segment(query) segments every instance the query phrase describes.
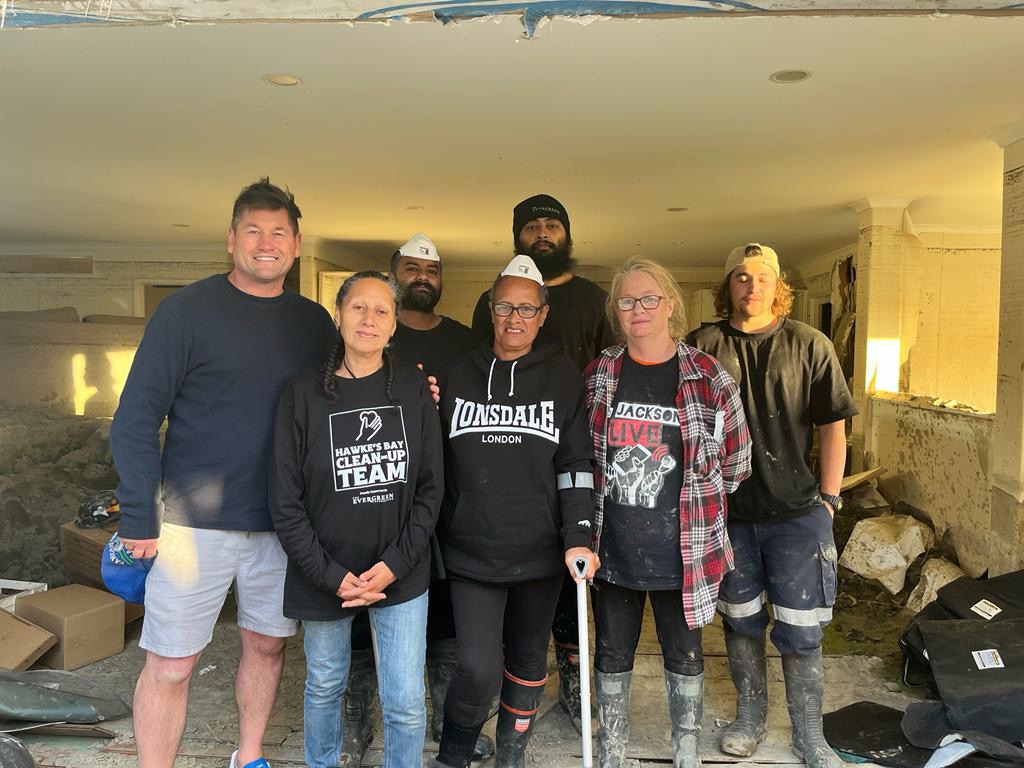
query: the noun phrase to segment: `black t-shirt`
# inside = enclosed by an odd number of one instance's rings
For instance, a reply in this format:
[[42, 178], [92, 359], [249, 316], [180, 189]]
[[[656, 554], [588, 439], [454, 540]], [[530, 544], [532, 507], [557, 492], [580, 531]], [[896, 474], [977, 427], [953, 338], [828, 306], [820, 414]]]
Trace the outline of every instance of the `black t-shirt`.
[[675, 356], [660, 365], [641, 365], [627, 355], [623, 356], [621, 373], [612, 409], [607, 418], [608, 441], [603, 529], [599, 553], [601, 560], [600, 579], [635, 590], [673, 589], [682, 587], [679, 504], [682, 480], [679, 458], [683, 452], [676, 400], [679, 378], [679, 363]]
[[[562, 285], [549, 286], [549, 313], [538, 335], [538, 342], [553, 342], [562, 353], [573, 361], [581, 373], [591, 361], [597, 357], [602, 350], [616, 343], [605, 313], [606, 292], [593, 282], [580, 277], [574, 277]], [[475, 334], [490, 346], [493, 341], [493, 327], [488, 306], [488, 296], [486, 291], [479, 299], [474, 312], [472, 326]]]
[[442, 317], [441, 322], [435, 328], [427, 330], [417, 330], [404, 325], [400, 321], [393, 341], [396, 355], [402, 362], [414, 365], [422, 364], [427, 374], [435, 375], [452, 360], [472, 350], [477, 344], [478, 340], [471, 329], [460, 323], [447, 317]]
[[858, 414], [832, 344], [825, 335], [805, 324], [783, 317], [772, 330], [757, 335], [735, 330], [727, 319], [690, 333], [686, 342], [715, 357], [738, 384], [752, 441], [752, 474], [728, 499], [730, 521], [761, 522], [792, 519], [808, 512], [820, 502], [818, 477], [810, 469], [815, 427], [831, 423]]

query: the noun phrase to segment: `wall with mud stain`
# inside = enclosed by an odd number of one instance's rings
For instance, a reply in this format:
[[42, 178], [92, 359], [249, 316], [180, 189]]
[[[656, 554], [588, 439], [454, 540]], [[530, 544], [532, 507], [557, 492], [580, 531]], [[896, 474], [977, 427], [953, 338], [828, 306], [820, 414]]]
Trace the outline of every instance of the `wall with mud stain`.
[[962, 568], [974, 578], [988, 569], [991, 510], [991, 480], [990, 459], [992, 416], [948, 409], [910, 402], [907, 396], [880, 394], [869, 399], [866, 417], [866, 445], [868, 466], [882, 466], [890, 470], [879, 484], [889, 499], [901, 500], [929, 514], [939, 538], [949, 529]]

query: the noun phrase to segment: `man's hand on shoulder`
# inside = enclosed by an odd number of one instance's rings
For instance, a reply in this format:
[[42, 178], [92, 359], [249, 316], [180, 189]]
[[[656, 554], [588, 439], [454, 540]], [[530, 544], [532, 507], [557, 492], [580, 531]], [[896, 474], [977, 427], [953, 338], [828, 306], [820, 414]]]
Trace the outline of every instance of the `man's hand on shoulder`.
[[[436, 377], [432, 375], [428, 375], [427, 377], [428, 386], [435, 405], [439, 405], [440, 395], [440, 391]], [[421, 363], [417, 364], [417, 366], [420, 370], [424, 370], [423, 364]]]

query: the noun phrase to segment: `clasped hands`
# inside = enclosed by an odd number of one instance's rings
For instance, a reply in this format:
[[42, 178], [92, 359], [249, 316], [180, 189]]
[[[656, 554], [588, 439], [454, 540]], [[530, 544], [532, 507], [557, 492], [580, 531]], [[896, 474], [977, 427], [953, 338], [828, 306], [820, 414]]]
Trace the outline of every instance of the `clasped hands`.
[[385, 598], [384, 589], [397, 579], [391, 570], [383, 561], [379, 561], [369, 569], [361, 574], [357, 575], [352, 572], [346, 574], [337, 592], [337, 596], [342, 598], [342, 608], [349, 608], [369, 606]]

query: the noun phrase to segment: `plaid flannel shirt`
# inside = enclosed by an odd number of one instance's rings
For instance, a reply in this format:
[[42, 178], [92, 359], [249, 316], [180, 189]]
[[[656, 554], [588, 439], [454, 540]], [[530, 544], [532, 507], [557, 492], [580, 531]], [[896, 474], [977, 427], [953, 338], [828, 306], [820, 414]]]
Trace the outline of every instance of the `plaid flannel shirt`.
[[[732, 493], [751, 472], [751, 442], [737, 385], [714, 358], [678, 340], [679, 382], [676, 401], [681, 428], [683, 480], [679, 502], [680, 528], [680, 549], [683, 565], [683, 611], [688, 627], [695, 628], [710, 623], [713, 619], [720, 581], [733, 567], [733, 554], [726, 530], [727, 507], [726, 494]], [[595, 489], [594, 552], [599, 550], [603, 519], [605, 476], [607, 456], [607, 416], [612, 407], [621, 371], [624, 345], [606, 349], [585, 372], [587, 404], [595, 457]]]

